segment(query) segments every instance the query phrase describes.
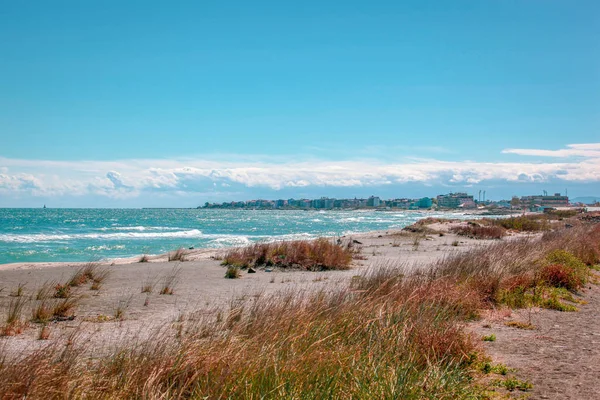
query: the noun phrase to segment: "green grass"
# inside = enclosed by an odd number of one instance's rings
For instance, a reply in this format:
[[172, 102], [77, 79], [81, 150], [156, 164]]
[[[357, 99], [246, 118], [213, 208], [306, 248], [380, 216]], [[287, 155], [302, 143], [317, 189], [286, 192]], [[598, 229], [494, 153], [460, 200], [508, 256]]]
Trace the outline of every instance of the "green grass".
[[488, 342], [492, 342], [496, 341], [496, 335], [494, 334], [489, 334], [491, 335], [486, 335], [482, 337], [482, 340]]

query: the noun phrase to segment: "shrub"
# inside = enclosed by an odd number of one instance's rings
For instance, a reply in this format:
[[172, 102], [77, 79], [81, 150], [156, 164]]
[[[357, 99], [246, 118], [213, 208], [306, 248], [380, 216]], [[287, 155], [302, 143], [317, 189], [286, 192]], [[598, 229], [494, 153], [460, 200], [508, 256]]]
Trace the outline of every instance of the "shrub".
[[456, 226], [451, 228], [451, 232], [455, 233], [459, 235], [477, 239], [500, 239], [506, 235], [505, 229], [500, 226], [483, 226], [476, 224], [470, 224], [466, 225], [462, 225]]
[[552, 286], [557, 287], [563, 287], [571, 290], [575, 290], [587, 283], [590, 272], [586, 265], [580, 260], [572, 254], [564, 250], [558, 249], [552, 251], [547, 255], [546, 260], [550, 264], [543, 267], [541, 271], [541, 276], [543, 280]]
[[522, 216], [489, 220], [493, 225], [500, 226], [506, 229], [518, 231], [536, 232], [537, 231], [546, 231], [550, 229], [550, 224], [547, 217], [535, 215], [527, 216]]
[[484, 336], [482, 338], [483, 341], [492, 342], [496, 341], [496, 336], [495, 334], [492, 334]]
[[569, 266], [560, 264], [551, 264], [543, 267], [540, 272], [541, 279], [547, 284], [554, 287], [563, 287], [570, 290], [574, 290], [578, 288], [582, 285], [582, 281], [576, 272], [575, 269]]
[[348, 241], [345, 245], [323, 238], [309, 241], [298, 241], [267, 243], [259, 243], [246, 247], [233, 249], [224, 254], [222, 265], [228, 265], [242, 268], [262, 266], [276, 266], [284, 268], [296, 267], [308, 270], [319, 270], [348, 269], [353, 257], [358, 253], [352, 241]]
[[233, 266], [229, 266], [226, 271], [225, 276], [225, 278], [232, 279], [240, 278], [240, 268], [238, 267]]

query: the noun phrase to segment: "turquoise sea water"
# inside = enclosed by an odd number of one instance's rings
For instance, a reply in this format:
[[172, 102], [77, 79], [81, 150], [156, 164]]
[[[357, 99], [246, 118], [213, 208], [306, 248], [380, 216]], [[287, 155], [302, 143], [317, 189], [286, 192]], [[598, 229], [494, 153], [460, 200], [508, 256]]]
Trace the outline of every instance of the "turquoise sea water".
[[325, 235], [330, 236], [392, 228], [401, 228], [427, 216], [446, 215], [411, 211], [399, 212], [353, 211], [285, 211], [233, 210], [168, 209], [0, 209], [0, 263], [59, 261], [86, 261], [97, 259], [128, 257], [143, 254], [160, 254], [180, 247], [215, 248], [243, 245], [262, 240], [278, 240], [307, 239]]

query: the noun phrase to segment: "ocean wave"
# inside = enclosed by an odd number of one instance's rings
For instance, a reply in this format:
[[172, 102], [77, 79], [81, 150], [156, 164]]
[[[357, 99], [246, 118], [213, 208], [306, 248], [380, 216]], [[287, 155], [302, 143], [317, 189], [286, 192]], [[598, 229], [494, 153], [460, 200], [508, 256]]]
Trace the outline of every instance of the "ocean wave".
[[153, 226], [114, 226], [110, 227], [95, 228], [95, 230], [104, 231], [114, 231], [112, 230], [121, 231], [141, 231], [139, 232], [148, 231], [176, 231], [181, 230], [186, 228], [175, 227]]
[[165, 232], [130, 232], [108, 233], [99, 234], [99, 233], [60, 234], [29, 234], [25, 235], [11, 234], [4, 234], [0, 235], [0, 242], [26, 243], [68, 241], [86, 239], [111, 240], [119, 240], [126, 239], [130, 240], [137, 239], [179, 238], [200, 238], [207, 237], [199, 230], [193, 229], [192, 230]]

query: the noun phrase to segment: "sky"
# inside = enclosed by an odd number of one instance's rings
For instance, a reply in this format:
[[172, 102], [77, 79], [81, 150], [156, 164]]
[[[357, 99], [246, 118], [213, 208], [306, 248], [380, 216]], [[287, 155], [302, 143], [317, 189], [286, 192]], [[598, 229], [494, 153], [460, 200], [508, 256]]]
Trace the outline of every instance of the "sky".
[[453, 191], [486, 192], [489, 199], [568, 190], [569, 197], [600, 195], [600, 1], [535, 0], [341, 1], [266, 2], [262, 1], [17, 1], [0, 0], [0, 207], [194, 207], [205, 202], [294, 197], [365, 197], [372, 194], [387, 198], [432, 196]]

